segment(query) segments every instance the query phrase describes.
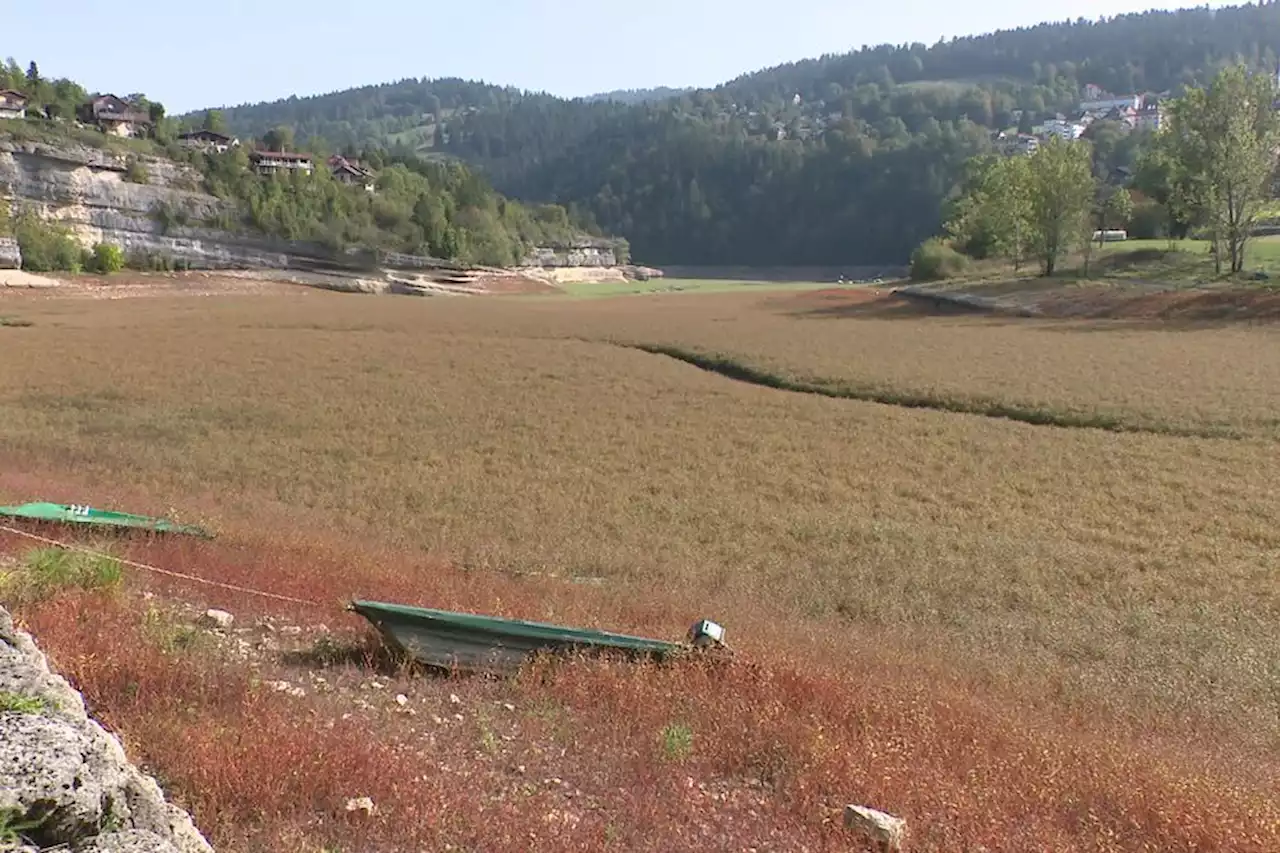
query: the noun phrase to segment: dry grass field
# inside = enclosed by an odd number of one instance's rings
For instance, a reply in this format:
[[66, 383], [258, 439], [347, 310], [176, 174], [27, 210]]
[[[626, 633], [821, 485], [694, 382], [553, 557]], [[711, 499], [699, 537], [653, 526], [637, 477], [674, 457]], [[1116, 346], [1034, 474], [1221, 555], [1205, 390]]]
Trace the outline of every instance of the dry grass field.
[[[413, 300], [299, 291], [293, 294], [103, 300], [6, 297], [0, 312], [32, 324], [0, 328], [0, 498], [85, 502], [190, 517], [219, 529], [220, 542], [121, 545], [150, 562], [322, 602], [322, 614], [131, 575], [122, 596], [70, 595], [20, 611], [55, 657], [226, 849], [448, 849], [469, 850], [850, 849], [833, 816], [844, 802], [862, 802], [908, 817], [917, 850], [1280, 850], [1280, 551], [1277, 434], [1280, 334], [1266, 326], [1191, 327], [932, 316], [869, 295], [794, 291], [655, 295], [621, 299], [516, 298]], [[148, 642], [141, 593], [352, 631], [336, 602], [359, 596], [676, 636], [702, 615], [724, 622], [740, 658], [726, 670], [673, 670], [580, 664], [507, 684], [400, 677], [395, 690], [461, 698], [466, 722], [425, 735], [392, 715], [359, 727], [318, 700], [304, 716], [211, 649], [163, 650]], [[633, 347], [657, 345], [716, 357], [816, 387], [1028, 408], [1071, 422], [1100, 415], [1122, 431], [1052, 426], [761, 388]], [[352, 827], [339, 802], [365, 787], [384, 807], [378, 818]], [[517, 709], [517, 727], [472, 723], [476, 706]], [[553, 804], [539, 785], [552, 777], [581, 789]], [[603, 577], [604, 583], [569, 584], [544, 575]], [[0, 549], [22, 552], [19, 539], [0, 536]]]

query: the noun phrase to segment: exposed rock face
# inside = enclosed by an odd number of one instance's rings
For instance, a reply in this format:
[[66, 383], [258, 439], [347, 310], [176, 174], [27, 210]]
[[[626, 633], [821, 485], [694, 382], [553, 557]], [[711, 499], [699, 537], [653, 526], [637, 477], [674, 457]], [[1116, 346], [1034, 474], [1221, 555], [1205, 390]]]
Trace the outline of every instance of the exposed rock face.
[[18, 244], [13, 238], [0, 237], [0, 269], [20, 269], [22, 259]]
[[17, 814], [14, 824], [34, 827], [23, 831], [29, 842], [43, 849], [64, 844], [74, 850], [104, 853], [212, 853], [212, 849], [183, 810], [167, 802], [156, 782], [129, 762], [119, 741], [87, 716], [82, 698], [64, 679], [49, 670], [46, 659], [26, 633], [16, 629], [8, 613], [0, 607], [0, 693], [26, 700], [42, 709], [0, 712], [0, 813]]
[[617, 257], [614, 247], [606, 241], [587, 240], [583, 239], [567, 245], [539, 247], [534, 249], [522, 263], [523, 266], [548, 268], [571, 267], [613, 267], [617, 265]]
[[[133, 183], [126, 179], [128, 164], [124, 157], [86, 146], [73, 144], [60, 145], [0, 138], [0, 194], [11, 198], [15, 209], [33, 210], [42, 217], [64, 223], [87, 249], [99, 241], [119, 245], [127, 255], [146, 254], [183, 261], [195, 268], [288, 268], [293, 251], [306, 255], [313, 247], [245, 236], [197, 225], [227, 211], [226, 203], [202, 191], [200, 174], [190, 167], [160, 158], [142, 158], [148, 183]], [[193, 225], [185, 226], [161, 222], [165, 212]]]

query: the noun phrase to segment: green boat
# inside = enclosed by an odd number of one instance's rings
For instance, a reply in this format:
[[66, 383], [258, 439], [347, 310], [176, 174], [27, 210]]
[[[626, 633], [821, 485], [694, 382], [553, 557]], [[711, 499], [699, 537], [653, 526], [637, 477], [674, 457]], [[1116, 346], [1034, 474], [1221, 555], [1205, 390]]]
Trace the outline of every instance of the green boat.
[[685, 644], [596, 630], [368, 601], [354, 601], [347, 607], [367, 619], [390, 646], [431, 667], [450, 670], [512, 672], [536, 653], [613, 652], [633, 658], [667, 659], [692, 650], [723, 645], [723, 627], [704, 619], [693, 625]]
[[98, 509], [85, 505], [66, 505], [42, 502], [37, 502], [16, 506], [0, 506], [0, 516], [5, 517], [45, 522], [145, 530], [153, 532], [186, 534], [208, 539], [213, 538], [213, 534], [198, 526], [180, 524], [166, 520], [127, 513]]

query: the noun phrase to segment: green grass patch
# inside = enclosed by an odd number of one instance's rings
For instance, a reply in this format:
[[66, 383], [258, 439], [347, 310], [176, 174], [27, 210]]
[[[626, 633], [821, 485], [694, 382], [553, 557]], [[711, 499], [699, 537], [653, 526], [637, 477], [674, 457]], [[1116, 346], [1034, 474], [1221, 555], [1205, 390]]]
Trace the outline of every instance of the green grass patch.
[[44, 698], [29, 696], [0, 690], [0, 713], [39, 714], [50, 709], [50, 705]]
[[118, 560], [108, 555], [88, 554], [53, 547], [33, 549], [23, 557], [19, 567], [0, 575], [0, 599], [13, 604], [27, 604], [49, 598], [61, 591], [70, 589], [93, 590], [114, 590], [123, 580], [123, 568]]
[[720, 293], [749, 291], [794, 290], [818, 289], [839, 286], [832, 283], [810, 282], [783, 282], [707, 279], [679, 279], [657, 278], [646, 281], [570, 282], [559, 285], [566, 295], [575, 298], [595, 298], [650, 295], [668, 293]]
[[1098, 429], [1113, 432], [1130, 432], [1205, 438], [1240, 438], [1239, 433], [1225, 426], [1181, 427], [1144, 416], [1129, 416], [1108, 413], [1061, 410], [1038, 404], [1014, 402], [980, 397], [947, 397], [926, 392], [906, 391], [833, 380], [817, 379], [804, 380], [773, 373], [751, 365], [724, 354], [699, 352], [668, 345], [640, 344], [617, 344], [652, 354], [666, 356], [734, 380], [780, 390], [908, 408], [925, 409], [1003, 419], [1039, 426]]

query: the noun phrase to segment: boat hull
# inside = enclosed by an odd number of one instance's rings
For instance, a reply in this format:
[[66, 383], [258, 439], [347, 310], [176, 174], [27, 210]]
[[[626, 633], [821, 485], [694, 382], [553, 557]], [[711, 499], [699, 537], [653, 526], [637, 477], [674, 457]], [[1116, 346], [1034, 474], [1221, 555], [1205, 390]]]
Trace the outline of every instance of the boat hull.
[[687, 651], [684, 645], [639, 637], [553, 625], [368, 602], [354, 602], [349, 608], [367, 619], [389, 644], [428, 666], [450, 670], [508, 673], [517, 669], [537, 653], [612, 653], [634, 658], [663, 659]]
[[176, 533], [210, 539], [214, 536], [205, 529], [192, 525], [184, 525], [166, 520], [127, 513], [97, 509], [82, 505], [64, 505], [40, 502], [14, 506], [0, 506], [0, 516], [10, 518], [51, 523], [81, 525], [122, 529], [140, 530], [155, 533]]

